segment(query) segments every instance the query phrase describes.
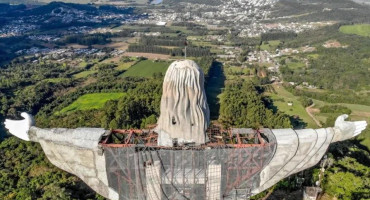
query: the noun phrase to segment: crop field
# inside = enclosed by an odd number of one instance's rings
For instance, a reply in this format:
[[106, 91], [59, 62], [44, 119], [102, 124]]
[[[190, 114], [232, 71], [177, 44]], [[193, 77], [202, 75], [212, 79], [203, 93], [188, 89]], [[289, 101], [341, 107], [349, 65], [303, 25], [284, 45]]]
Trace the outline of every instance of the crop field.
[[356, 25], [345, 25], [340, 27], [339, 31], [345, 34], [355, 34], [357, 35], [370, 37], [370, 24], [358, 24]]
[[169, 62], [159, 61], [143, 60], [145, 61], [141, 61], [132, 66], [124, 73], [123, 72], [123, 77], [127, 77], [131, 76], [138, 77], [152, 77], [154, 73], [158, 73], [159, 72], [163, 74], [165, 74], [166, 71], [170, 64]]
[[98, 109], [103, 107], [105, 103], [109, 100], [113, 100], [118, 99], [125, 95], [125, 93], [94, 93], [90, 94], [86, 94], [78, 98], [78, 99], [68, 106], [64, 108], [60, 111], [55, 114], [59, 114], [81, 110], [85, 110]]

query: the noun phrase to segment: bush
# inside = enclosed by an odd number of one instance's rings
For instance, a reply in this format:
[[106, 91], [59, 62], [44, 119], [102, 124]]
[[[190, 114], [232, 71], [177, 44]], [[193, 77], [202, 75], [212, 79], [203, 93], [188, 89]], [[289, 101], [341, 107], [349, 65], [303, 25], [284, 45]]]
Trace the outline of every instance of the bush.
[[313, 104], [313, 100], [309, 98], [305, 97], [300, 97], [299, 100], [301, 103], [303, 107], [308, 107], [312, 105]]
[[324, 106], [320, 109], [321, 113], [334, 113], [347, 114], [351, 114], [352, 111], [348, 108], [344, 106], [338, 105], [326, 105]]

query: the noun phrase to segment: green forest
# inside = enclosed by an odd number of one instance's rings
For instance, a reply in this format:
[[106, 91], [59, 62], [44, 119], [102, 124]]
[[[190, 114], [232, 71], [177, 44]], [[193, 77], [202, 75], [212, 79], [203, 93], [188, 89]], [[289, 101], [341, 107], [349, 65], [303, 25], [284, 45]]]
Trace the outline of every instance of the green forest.
[[262, 127], [275, 128], [291, 128], [292, 126], [289, 118], [290, 117], [278, 111], [275, 112], [267, 107], [253, 82], [247, 82], [240, 79], [230, 83], [226, 85], [223, 95], [220, 102], [221, 105], [220, 110], [220, 116], [219, 121], [228, 127], [251, 127], [257, 129]]

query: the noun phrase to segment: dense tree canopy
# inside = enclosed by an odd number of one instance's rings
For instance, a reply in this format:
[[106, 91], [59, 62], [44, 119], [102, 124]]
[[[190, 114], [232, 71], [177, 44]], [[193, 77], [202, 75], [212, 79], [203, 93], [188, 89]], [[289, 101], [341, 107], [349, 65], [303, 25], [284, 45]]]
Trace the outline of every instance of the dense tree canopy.
[[286, 128], [291, 127], [289, 117], [280, 112], [275, 113], [271, 110], [267, 108], [263, 101], [261, 96], [256, 89], [256, 86], [251, 82], [241, 80], [237, 80], [237, 81], [227, 84], [225, 90], [221, 99], [220, 115], [219, 119], [225, 126], [240, 127], [245, 127], [258, 128], [262, 127], [277, 128]]
[[49, 199], [63, 199], [67, 200], [72, 199], [103, 199], [89, 188], [80, 180], [76, 177], [54, 167], [47, 159], [42, 151], [41, 147], [37, 143], [25, 142], [13, 137], [11, 137], [0, 143], [0, 199], [8, 200], [13, 199], [40, 199], [44, 200]]

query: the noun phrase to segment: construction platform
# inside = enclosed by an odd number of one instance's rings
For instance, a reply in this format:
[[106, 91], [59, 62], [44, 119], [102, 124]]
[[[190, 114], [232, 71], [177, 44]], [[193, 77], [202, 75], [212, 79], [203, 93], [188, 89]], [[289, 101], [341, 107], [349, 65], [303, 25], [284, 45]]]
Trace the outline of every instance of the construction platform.
[[158, 134], [152, 130], [113, 130], [108, 134], [104, 136], [99, 144], [105, 155], [109, 186], [117, 191], [121, 199], [148, 199], [152, 200], [169, 199], [197, 199], [202, 200], [207, 199], [211, 200], [224, 199], [248, 199], [251, 195], [251, 189], [259, 185], [259, 174], [265, 165], [269, 163], [276, 149], [276, 139], [269, 129], [254, 130], [250, 129], [232, 129], [224, 130], [213, 126], [206, 132], [209, 140], [206, 144], [196, 146], [192, 143], [177, 145], [175, 140], [173, 147], [163, 147], [157, 145]]

